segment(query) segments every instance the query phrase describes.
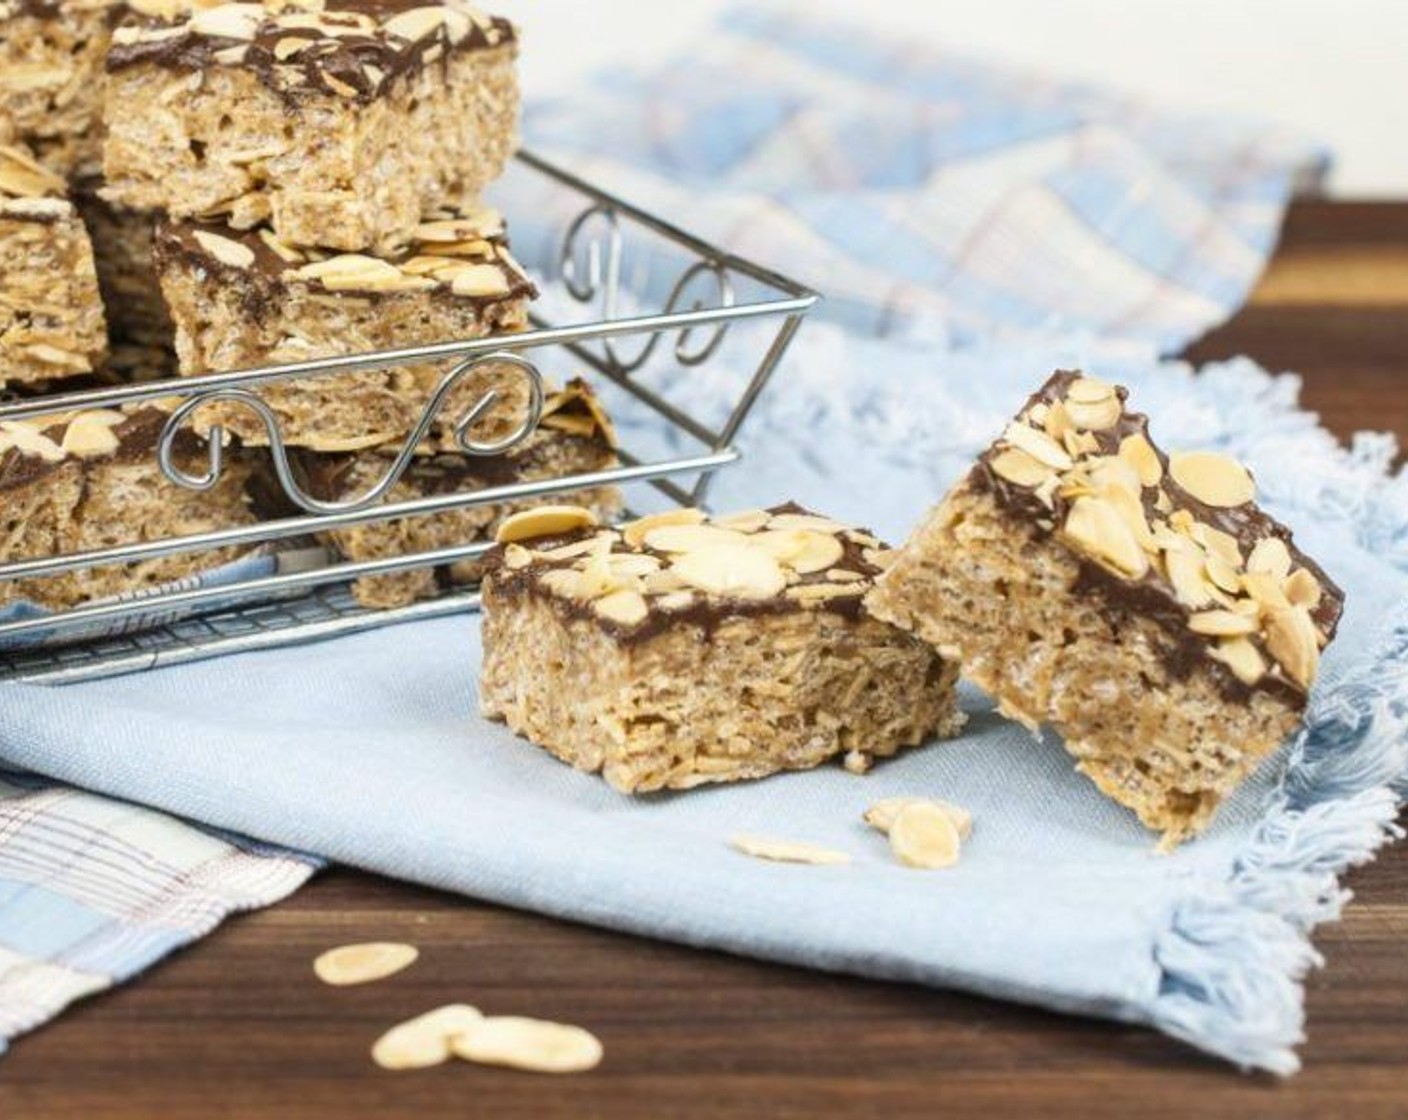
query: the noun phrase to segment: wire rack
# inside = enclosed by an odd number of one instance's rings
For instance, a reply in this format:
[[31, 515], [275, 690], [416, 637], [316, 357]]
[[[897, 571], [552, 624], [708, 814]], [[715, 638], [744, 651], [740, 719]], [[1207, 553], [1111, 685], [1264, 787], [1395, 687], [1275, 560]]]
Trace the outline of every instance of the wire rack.
[[[265, 425], [273, 473], [300, 514], [224, 530], [2, 564], [0, 582], [227, 547], [280, 549], [306, 541], [312, 533], [609, 485], [648, 490], [647, 502], [703, 505], [714, 471], [739, 460], [736, 435], [818, 295], [792, 279], [718, 248], [532, 154], [522, 152], [504, 189], [520, 210], [531, 200], [536, 244], [514, 246], [569, 307], [590, 309], [586, 321], [554, 323], [535, 310], [527, 332], [76, 392], [0, 405], [0, 421], [36, 419], [83, 409], [116, 408], [160, 400], [171, 413], [155, 449], [156, 465], [173, 483], [198, 490], [215, 486], [224, 463], [219, 432], [212, 432], [207, 469], [198, 475], [183, 471], [173, 455], [174, 440], [200, 407], [218, 402], [247, 409]], [[221, 654], [313, 640], [478, 608], [478, 591], [466, 587], [402, 607], [375, 609], [358, 606], [346, 589], [353, 578], [452, 564], [482, 554], [490, 545], [478, 543], [369, 561], [267, 565], [271, 569], [214, 586], [199, 583], [0, 623], [0, 678], [62, 682], [124, 673]], [[385, 500], [457, 385], [486, 364], [510, 368], [527, 382], [529, 407], [514, 431], [490, 444], [473, 439], [474, 422], [494, 405], [494, 393], [484, 394], [452, 422], [460, 454], [500, 455], [533, 433], [542, 411], [544, 368], [553, 362], [589, 367], [622, 404], [646, 411], [652, 429], [647, 450], [620, 447], [618, 468], [400, 501]], [[266, 385], [432, 362], [444, 363], [447, 370], [387, 472], [365, 492], [340, 502], [320, 501], [299, 488], [275, 415], [258, 394]], [[722, 365], [750, 370], [719, 415], [703, 416], [670, 392]]]

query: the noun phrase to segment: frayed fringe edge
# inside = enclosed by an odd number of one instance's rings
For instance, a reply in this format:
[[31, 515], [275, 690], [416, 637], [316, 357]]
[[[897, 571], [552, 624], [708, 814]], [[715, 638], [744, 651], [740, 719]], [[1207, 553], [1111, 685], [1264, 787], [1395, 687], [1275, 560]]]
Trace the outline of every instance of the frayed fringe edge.
[[1408, 772], [1408, 676], [1399, 671], [1408, 648], [1408, 610], [1404, 610], [1391, 628], [1391, 637], [1372, 666], [1315, 702], [1306, 725], [1294, 744], [1281, 789], [1222, 890], [1184, 899], [1154, 949], [1163, 977], [1151, 1018], [1161, 1030], [1244, 1067], [1289, 1076], [1301, 1067], [1294, 1048], [1304, 1040], [1303, 976], [1323, 962], [1309, 940], [1317, 924], [1337, 918], [1351, 894], [1337, 883], [1343, 870], [1370, 861], [1379, 847], [1404, 833], [1395, 823], [1400, 801], [1390, 784]]

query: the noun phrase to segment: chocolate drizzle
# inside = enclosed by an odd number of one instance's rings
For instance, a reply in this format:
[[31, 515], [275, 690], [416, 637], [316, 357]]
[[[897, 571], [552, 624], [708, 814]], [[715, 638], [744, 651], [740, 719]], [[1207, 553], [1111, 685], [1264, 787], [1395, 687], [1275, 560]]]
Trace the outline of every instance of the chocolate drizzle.
[[[334, 0], [316, 14], [291, 7], [283, 15], [316, 15], [322, 26], [341, 27], [336, 35], [318, 26], [298, 26], [280, 22], [279, 15], [270, 12], [249, 40], [213, 36], [189, 30], [156, 38], [114, 42], [105, 64], [110, 73], [146, 64], [187, 74], [222, 65], [222, 52], [246, 47], [236, 66], [291, 103], [308, 95], [349, 97], [365, 105], [385, 92], [399, 77], [417, 72], [438, 59], [443, 64], [454, 54], [514, 46], [517, 32], [510, 21], [501, 17], [470, 16], [463, 8], [446, 7], [469, 18], [469, 31], [456, 43], [443, 22], [435, 31], [411, 43], [387, 34], [381, 26], [367, 27], [368, 19], [378, 25], [401, 13], [430, 6], [422, 0]], [[121, 26], [162, 34], [183, 24], [133, 14], [124, 19]], [[307, 46], [282, 58], [278, 56], [291, 48], [290, 40], [306, 41]]]
[[[67, 454], [61, 459], [52, 459], [12, 446], [0, 454], [0, 491], [30, 485], [50, 475], [67, 463], [133, 463], [150, 462], [155, 470], [155, 451], [168, 417], [167, 413], [155, 408], [142, 408], [128, 415], [110, 429], [118, 442], [113, 452], [102, 455], [83, 457]], [[206, 443], [189, 430], [182, 428], [173, 439], [173, 452], [179, 461], [205, 455]], [[56, 444], [61, 445], [71, 417], [40, 429], [41, 434]]]
[[[866, 578], [855, 583], [856, 591], [807, 602], [781, 594], [761, 599], [723, 597], [693, 589], [689, 605], [674, 610], [660, 606], [661, 596], [646, 596], [648, 612], [640, 623], [625, 625], [597, 614], [589, 600], [560, 596], [543, 587], [538, 579], [548, 570], [572, 567], [577, 558], [560, 560], [546, 558], [539, 554], [593, 537], [599, 529], [584, 529], [552, 537], [536, 538], [530, 544], [536, 554], [530, 564], [513, 570], [504, 564], [504, 546], [497, 546], [484, 556], [486, 595], [517, 598], [534, 595], [549, 601], [568, 619], [590, 621], [623, 645], [639, 644], [683, 626], [696, 628], [702, 641], [711, 641], [720, 627], [736, 619], [804, 613], [826, 612], [854, 623], [867, 616], [862, 601], [882, 569], [865, 559], [866, 546], [844, 533], [836, 537], [844, 551], [832, 568], [852, 571]], [[672, 555], [643, 545], [634, 549], [618, 536], [612, 545], [612, 554], [650, 555], [668, 563]], [[813, 512], [791, 501], [768, 510], [769, 515], [792, 514], [816, 516]], [[834, 583], [823, 571], [801, 575], [793, 587]], [[869, 538], [867, 529], [849, 530]]]
[[[266, 243], [258, 229], [238, 230], [218, 221], [166, 221], [157, 226], [154, 243], [154, 258], [159, 272], [172, 265], [195, 269], [240, 292], [246, 313], [257, 321], [286, 300], [291, 286], [305, 287], [313, 292], [367, 299], [405, 297], [408, 292], [353, 289], [329, 290], [320, 279], [292, 276], [302, 264], [285, 260]], [[537, 288], [526, 276], [504, 259], [508, 254], [507, 239], [501, 235], [483, 239], [494, 247], [494, 259], [481, 262], [497, 269], [507, 285], [505, 292], [488, 295], [455, 294], [449, 282], [436, 282], [436, 286], [409, 293], [418, 297], [452, 301], [458, 305], [490, 305], [536, 298]], [[202, 246], [194, 234], [203, 230], [247, 248], [253, 255], [253, 262], [244, 268], [224, 262]], [[376, 259], [397, 265], [432, 247], [414, 243], [397, 253], [378, 255]]]
[[[1190, 608], [1180, 601], [1171, 583], [1153, 565], [1140, 579], [1127, 578], [1071, 550], [1081, 566], [1073, 594], [1090, 594], [1104, 606], [1106, 617], [1115, 628], [1131, 617], [1145, 617], [1157, 623], [1169, 638], [1158, 652], [1174, 677], [1184, 679], [1197, 670], [1212, 671], [1224, 696], [1244, 702], [1255, 689], [1276, 694], [1298, 706], [1304, 703], [1305, 692], [1283, 676], [1268, 673], [1251, 686], [1242, 681], [1227, 666], [1210, 656], [1209, 639], [1189, 629]], [[1149, 440], [1164, 470], [1160, 485], [1177, 509], [1184, 509], [1196, 519], [1234, 538], [1245, 556], [1257, 541], [1274, 536], [1286, 544], [1294, 568], [1305, 568], [1319, 581], [1322, 591], [1320, 602], [1310, 613], [1313, 622], [1327, 640], [1333, 638], [1343, 609], [1344, 593], [1316, 563], [1295, 547], [1291, 531], [1250, 502], [1226, 509], [1207, 505], [1179, 486], [1170, 475], [1168, 457]], [[992, 495], [998, 507], [1022, 527], [1043, 539], [1053, 536], [1069, 510], [1069, 501], [1058, 492], [1051, 494], [1051, 506], [1044, 503], [1034, 489], [1008, 481], [995, 472], [991, 463], [1000, 446], [996, 442], [980, 456], [967, 478], [970, 488]], [[1148, 439], [1148, 417], [1122, 409], [1128, 390], [1116, 387], [1122, 414], [1113, 428], [1089, 433], [1098, 442], [1098, 455], [1117, 455], [1122, 440], [1136, 434]], [[1063, 399], [1071, 383], [1083, 376], [1077, 371], [1058, 371], [1029, 399], [1019, 415], [1026, 416], [1035, 405], [1051, 405]], [[1156, 509], [1156, 489], [1144, 486], [1140, 497], [1149, 523], [1169, 515]]]

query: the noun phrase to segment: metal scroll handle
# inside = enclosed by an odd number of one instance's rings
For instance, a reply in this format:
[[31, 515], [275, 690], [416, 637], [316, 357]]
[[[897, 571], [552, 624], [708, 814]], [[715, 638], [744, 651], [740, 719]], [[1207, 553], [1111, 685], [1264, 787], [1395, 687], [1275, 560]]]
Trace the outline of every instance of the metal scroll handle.
[[[602, 319], [614, 322], [619, 316], [619, 300], [624, 242], [616, 210], [600, 202], [581, 213], [569, 226], [559, 256], [559, 270], [568, 293], [581, 304], [600, 299]], [[697, 277], [708, 274], [714, 281], [714, 306], [734, 307], [735, 295], [727, 269], [716, 259], [702, 259], [694, 262], [675, 282], [662, 313], [676, 314]], [[679, 333], [673, 350], [678, 363], [691, 367], [704, 363], [714, 354], [727, 332], [727, 323], [721, 321], [714, 326], [701, 346], [691, 349], [690, 342], [694, 327], [684, 327]], [[662, 332], [653, 332], [634, 358], [622, 358], [611, 338], [602, 341], [605, 354], [616, 372], [623, 375], [636, 371], [646, 363], [654, 351]], [[696, 297], [691, 310], [703, 309], [704, 301]]]
[[501, 455], [528, 437], [537, 428], [545, 401], [541, 374], [533, 363], [513, 352], [497, 351], [462, 361], [446, 374], [426, 404], [420, 418], [385, 474], [361, 495], [338, 501], [322, 501], [306, 493], [296, 481], [277, 415], [260, 396], [246, 389], [223, 389], [195, 395], [174, 410], [166, 422], [157, 445], [158, 463], [164, 475], [178, 486], [199, 491], [209, 490], [218, 483], [224, 463], [223, 430], [218, 426], [211, 427], [208, 444], [208, 469], [201, 475], [188, 474], [175, 463], [173, 453], [174, 440], [195, 409], [224, 400], [241, 405], [259, 417], [268, 436], [271, 461], [284, 492], [298, 507], [313, 514], [332, 514], [361, 510], [380, 502], [403, 475], [444, 404], [457, 385], [475, 370], [488, 366], [510, 367], [525, 379], [528, 387], [528, 407], [519, 424], [507, 435], [495, 441], [476, 441], [470, 434], [472, 427], [499, 399], [498, 389], [486, 392], [452, 425], [457, 447], [466, 454], [479, 457]]

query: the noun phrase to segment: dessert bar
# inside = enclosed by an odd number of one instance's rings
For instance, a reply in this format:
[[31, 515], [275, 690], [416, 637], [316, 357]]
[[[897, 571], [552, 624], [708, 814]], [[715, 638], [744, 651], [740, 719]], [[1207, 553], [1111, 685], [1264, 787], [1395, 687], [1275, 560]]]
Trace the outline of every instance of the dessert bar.
[[1060, 731], [1080, 771], [1172, 845], [1201, 830], [1240, 780], [1297, 726], [1313, 683], [1322, 647], [1334, 636], [1344, 597], [1327, 576], [1292, 544], [1291, 532], [1258, 509], [1251, 473], [1234, 460], [1208, 451], [1167, 455], [1150, 442], [1145, 416], [1126, 410], [1126, 390], [1073, 372], [1055, 374], [904, 545], [865, 602], [875, 615], [914, 632], [962, 664], [964, 673], [996, 699], [1002, 711], [1035, 730], [1046, 721]]
[[117, 6], [114, 0], [0, 0], [0, 140], [25, 142], [45, 165], [66, 177], [95, 172], [101, 165], [101, 98], [104, 56], [108, 47], [111, 21]]
[[63, 196], [64, 182], [16, 144], [0, 146], [0, 387], [50, 382], [93, 372], [106, 351], [106, 334], [91, 244], [73, 203]]
[[698, 510], [677, 510], [605, 530], [588, 511], [566, 506], [542, 507], [513, 516], [500, 527], [483, 585], [484, 664], [480, 696], [482, 710], [577, 768], [602, 774], [617, 790], [639, 792], [761, 777], [778, 771], [809, 768], [840, 755], [852, 770], [865, 770], [874, 759], [958, 730], [963, 718], [955, 703], [956, 668], [915, 637], [872, 617], [861, 602], [891, 554], [868, 534], [789, 505], [708, 520]]
[[[457, 451], [428, 449], [414, 461], [386, 498], [394, 502], [604, 470], [618, 465], [612, 426], [585, 382], [574, 380], [564, 390], [548, 395], [538, 430], [505, 454], [491, 457], [470, 457]], [[488, 540], [506, 516], [533, 505], [564, 499], [559, 497], [486, 505], [333, 530], [320, 536], [349, 561], [373, 560]], [[326, 501], [345, 500], [365, 493], [385, 475], [400, 447], [396, 446], [338, 455], [299, 452], [299, 466], [312, 495]], [[364, 606], [392, 608], [434, 594], [440, 581], [462, 583], [478, 580], [483, 566], [470, 560], [437, 572], [428, 569], [359, 578], [353, 584], [353, 595]], [[569, 493], [565, 498], [587, 507], [601, 520], [617, 514], [621, 495], [615, 487], [603, 486]]]
[[[159, 473], [154, 449], [168, 415], [148, 407], [133, 413], [95, 410], [26, 422], [0, 422], [0, 497], [7, 514], [0, 526], [0, 563], [39, 558], [223, 529], [253, 522], [244, 491], [252, 471], [249, 458], [228, 451], [220, 479], [212, 489], [203, 492], [177, 486]], [[234, 559], [240, 550], [225, 548], [153, 558], [133, 563], [0, 583], [0, 603], [19, 598], [58, 608], [170, 582]], [[187, 431], [178, 435], [173, 448], [176, 466], [194, 474], [203, 473], [208, 464], [206, 444]]]
[[[263, 227], [242, 231], [219, 223], [177, 222], [163, 225], [157, 230], [156, 257], [163, 291], [176, 328], [176, 347], [182, 374], [193, 375], [437, 342], [470, 339], [523, 329], [534, 287], [507, 249], [501, 217], [489, 208], [475, 207], [441, 212], [416, 227], [412, 244], [386, 258], [294, 248]], [[361, 450], [405, 439], [448, 366], [438, 363], [274, 383], [259, 392], [281, 420], [283, 437], [293, 445], [326, 452]], [[518, 371], [500, 365], [465, 378], [438, 417], [449, 423], [491, 387], [501, 393], [495, 408], [473, 427], [476, 438], [492, 441], [516, 427], [528, 398], [528, 383]], [[269, 442], [263, 423], [246, 408], [232, 405], [214, 407], [208, 413], [250, 445]]]
[[500, 172], [517, 143], [516, 34], [508, 20], [488, 17], [459, 0], [428, 4], [418, 0], [304, 0], [227, 3], [190, 10], [167, 0], [135, 0], [136, 11], [115, 30], [107, 62], [104, 164], [109, 199], [132, 208], [164, 211], [177, 217], [224, 216], [241, 229], [267, 222], [282, 241], [296, 245], [386, 253], [404, 245], [424, 213], [445, 203], [473, 200]]

